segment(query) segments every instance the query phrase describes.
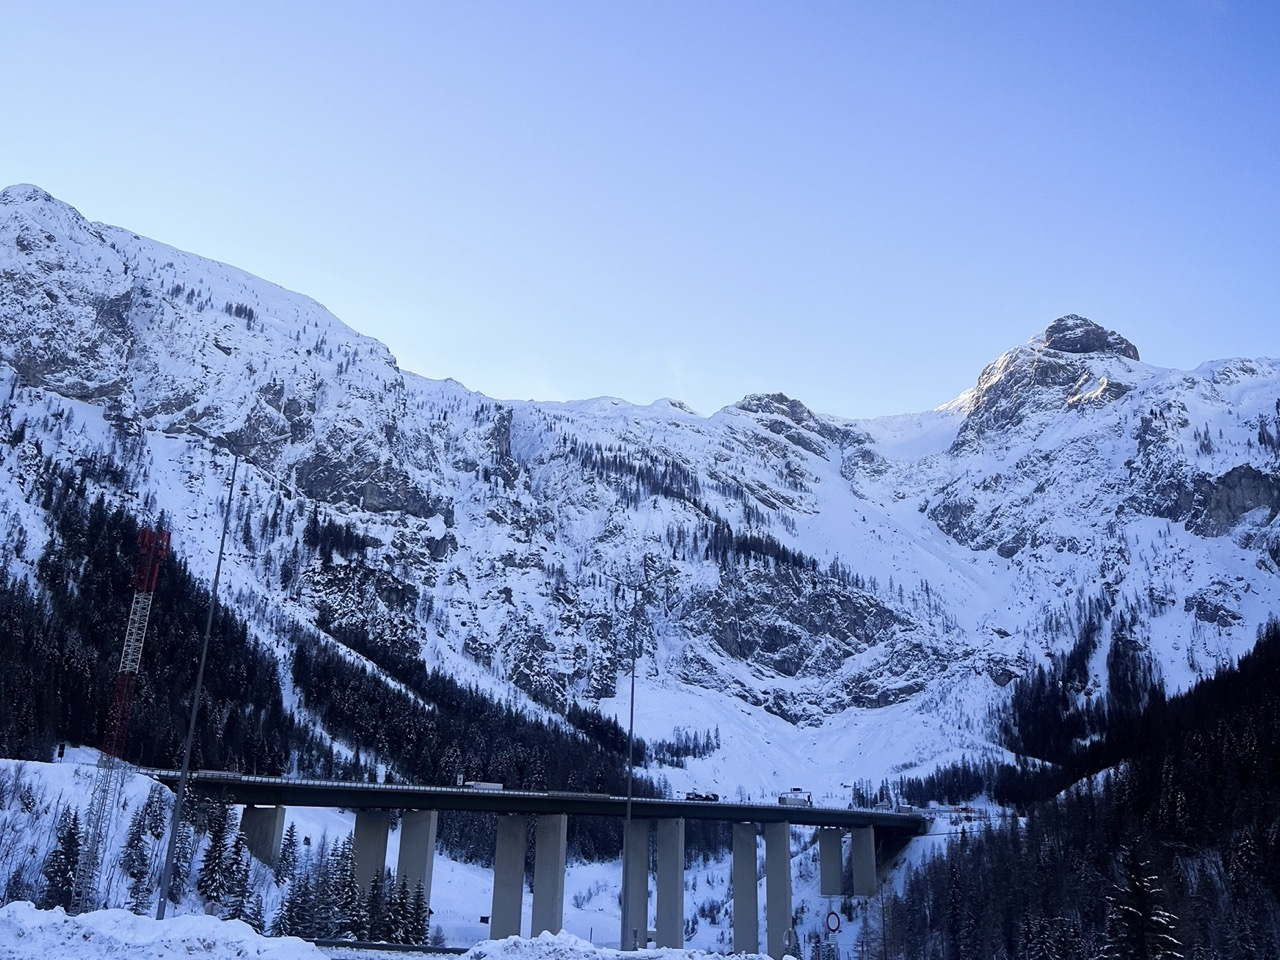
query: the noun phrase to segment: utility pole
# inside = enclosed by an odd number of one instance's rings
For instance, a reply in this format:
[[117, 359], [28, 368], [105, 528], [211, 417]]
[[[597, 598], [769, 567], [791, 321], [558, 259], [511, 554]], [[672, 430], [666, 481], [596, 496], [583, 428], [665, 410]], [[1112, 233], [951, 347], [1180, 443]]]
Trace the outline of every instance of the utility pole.
[[216, 562], [210, 593], [210, 599], [198, 669], [195, 684], [179, 782], [175, 796], [165, 860], [161, 878], [157, 905], [156, 920], [164, 919], [171, 889], [178, 834], [181, 827], [181, 814], [190, 772], [190, 762], [201, 694], [213, 622], [217, 604], [217, 593], [227, 534], [232, 508], [238, 464], [244, 451], [262, 445], [289, 439], [288, 434], [247, 444], [233, 444], [223, 441], [233, 451], [233, 461]]
[[[632, 591], [633, 595], [628, 628], [628, 636], [630, 651], [630, 690], [627, 750], [626, 791], [622, 864], [620, 951], [640, 949], [639, 930], [630, 910], [630, 875], [629, 871], [633, 794], [634, 756], [634, 731], [636, 688], [636, 669], [638, 657], [639, 622], [642, 609], [641, 594], [660, 579], [668, 575], [669, 571], [645, 575], [639, 581], [624, 581], [606, 574], [607, 578]], [[647, 573], [651, 559], [651, 554], [645, 554], [641, 562], [641, 573]], [[647, 916], [640, 919], [647, 935]]]
[[884, 883], [882, 880], [879, 890], [881, 921], [882, 957], [887, 960], [888, 956], [887, 945], [887, 919], [885, 907], [885, 902]]

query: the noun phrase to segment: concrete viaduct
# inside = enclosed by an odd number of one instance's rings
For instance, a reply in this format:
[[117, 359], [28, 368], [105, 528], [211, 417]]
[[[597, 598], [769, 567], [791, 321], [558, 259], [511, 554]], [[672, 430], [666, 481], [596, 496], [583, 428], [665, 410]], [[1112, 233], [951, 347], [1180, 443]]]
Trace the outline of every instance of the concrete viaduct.
[[[290, 779], [201, 770], [191, 775], [188, 788], [246, 807], [240, 823], [254, 857], [272, 866], [278, 860], [287, 806], [344, 808], [356, 811], [354, 842], [357, 871], [363, 885], [385, 869], [389, 827], [388, 810], [402, 810], [398, 868], [411, 887], [420, 882], [430, 899], [438, 810], [498, 813], [490, 932], [494, 940], [520, 934], [527, 830], [530, 817], [536, 817], [531, 935], [562, 929], [568, 815], [626, 817], [627, 798], [609, 795], [471, 787], [443, 787]], [[733, 938], [733, 952], [758, 953], [757, 834], [764, 832], [767, 953], [776, 959], [785, 955], [792, 913], [789, 829], [792, 824], [818, 827], [821, 895], [842, 895], [842, 835], [852, 836], [853, 896], [869, 896], [876, 892], [875, 836], [909, 836], [927, 832], [928, 820], [920, 814], [791, 805], [632, 798], [627, 851], [638, 851], [623, 864], [630, 903], [627, 914], [647, 921], [621, 938], [623, 950], [646, 946], [648, 939], [648, 839], [651, 826], [657, 833], [655, 941], [659, 947], [683, 947], [684, 909], [684, 824], [687, 819], [732, 822]], [[138, 772], [174, 787], [178, 771], [143, 769]]]

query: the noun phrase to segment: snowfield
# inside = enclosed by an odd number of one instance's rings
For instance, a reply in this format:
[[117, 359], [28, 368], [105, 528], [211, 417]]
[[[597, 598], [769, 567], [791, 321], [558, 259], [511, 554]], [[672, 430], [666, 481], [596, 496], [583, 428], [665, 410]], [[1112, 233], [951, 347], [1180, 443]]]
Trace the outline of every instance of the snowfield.
[[296, 938], [268, 938], [257, 934], [247, 924], [237, 921], [222, 921], [210, 916], [187, 915], [161, 921], [135, 915], [123, 909], [97, 911], [70, 917], [62, 909], [38, 910], [29, 902], [13, 902], [0, 909], [0, 960], [62, 960], [148, 957], [154, 960], [203, 956], [215, 960], [222, 958], [263, 958], [267, 960], [310, 960], [326, 956], [316, 946]]
[[[15, 902], [0, 908], [0, 960], [111, 960], [144, 956], [152, 960], [176, 960], [199, 956], [214, 960], [226, 958], [262, 958], [266, 960], [314, 960], [336, 954], [350, 959], [359, 955], [359, 950], [327, 952], [300, 938], [270, 938], [259, 935], [240, 921], [221, 921], [209, 916], [182, 916], [158, 922], [117, 908], [70, 917], [62, 910], [41, 911], [28, 902]], [[598, 960], [689, 960], [718, 955], [696, 950], [653, 949], [626, 953], [597, 947], [571, 934], [544, 934], [534, 939], [513, 938], [481, 942], [463, 955], [472, 960]], [[741, 955], [745, 960], [762, 955]]]

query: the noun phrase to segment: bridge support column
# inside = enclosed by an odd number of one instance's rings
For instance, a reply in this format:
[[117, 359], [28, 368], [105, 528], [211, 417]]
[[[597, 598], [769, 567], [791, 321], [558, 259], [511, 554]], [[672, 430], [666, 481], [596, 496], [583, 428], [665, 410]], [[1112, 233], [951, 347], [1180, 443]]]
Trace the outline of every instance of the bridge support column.
[[820, 867], [820, 895], [826, 897], [840, 896], [842, 892], [842, 831], [836, 828], [822, 827], [817, 833]]
[[567, 814], [538, 815], [535, 852], [531, 936], [536, 938], [543, 930], [558, 934], [563, 928], [563, 917], [567, 828]]
[[490, 935], [493, 940], [520, 935], [522, 912], [524, 869], [528, 819], [526, 815], [498, 816], [494, 869], [493, 898], [490, 921]]
[[734, 895], [733, 922], [733, 952], [754, 954], [759, 952], [759, 920], [757, 874], [757, 825], [753, 823], [734, 823], [732, 838], [732, 879]]
[[795, 945], [791, 942], [792, 902], [789, 823], [768, 823], [764, 825], [765, 845], [766, 923], [767, 954], [775, 960], [781, 960], [787, 953], [796, 951]]
[[244, 834], [249, 852], [262, 863], [273, 868], [278, 864], [285, 824], [285, 810], [283, 806], [264, 807], [246, 806], [241, 817], [240, 828]]
[[851, 861], [852, 865], [852, 895], [866, 897], [875, 895], [877, 891], [874, 827], [868, 826], [852, 829]]
[[650, 824], [649, 819], [633, 819], [628, 826], [623, 827], [628, 830], [626, 841], [626, 857], [623, 866], [626, 893], [620, 941], [620, 950], [644, 949], [647, 944], [648, 934], [648, 840]]
[[389, 829], [389, 818], [387, 812], [382, 810], [360, 810], [356, 812], [354, 835], [354, 854], [357, 880], [360, 885], [367, 888], [375, 876], [382, 876], [386, 866], [386, 857]]
[[656, 942], [658, 947], [684, 948], [684, 886], [685, 824], [683, 819], [657, 820], [657, 863]]
[[402, 812], [398, 864], [398, 877], [405, 879], [410, 893], [414, 892], [418, 884], [422, 885], [426, 902], [430, 902], [438, 819], [438, 812], [434, 810], [406, 810]]

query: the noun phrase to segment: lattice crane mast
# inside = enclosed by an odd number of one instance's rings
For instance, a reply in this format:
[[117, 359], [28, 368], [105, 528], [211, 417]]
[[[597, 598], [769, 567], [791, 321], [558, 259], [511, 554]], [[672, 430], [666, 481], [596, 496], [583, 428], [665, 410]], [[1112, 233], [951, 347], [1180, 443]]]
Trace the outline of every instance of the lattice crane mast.
[[84, 838], [73, 890], [73, 911], [77, 913], [92, 909], [96, 906], [98, 879], [110, 812], [123, 777], [123, 752], [130, 721], [141, 655], [152, 603], [161, 565], [169, 553], [170, 531], [142, 528], [137, 536], [138, 556], [134, 577], [135, 592], [124, 639], [122, 655], [115, 679]]

